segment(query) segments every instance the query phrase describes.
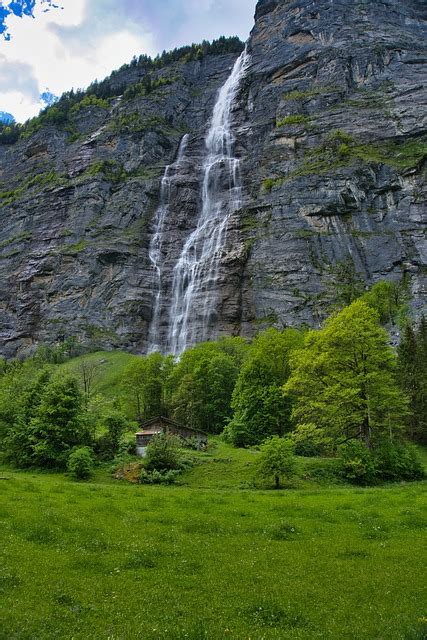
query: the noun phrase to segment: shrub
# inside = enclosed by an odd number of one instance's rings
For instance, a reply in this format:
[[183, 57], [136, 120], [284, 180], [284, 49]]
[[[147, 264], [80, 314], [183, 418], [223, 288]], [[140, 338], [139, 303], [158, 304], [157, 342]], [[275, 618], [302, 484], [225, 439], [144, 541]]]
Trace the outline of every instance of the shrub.
[[153, 437], [149, 445], [147, 446], [144, 461], [144, 468], [148, 471], [158, 471], [162, 472], [172, 470], [180, 470], [182, 467], [182, 456], [180, 450], [180, 441], [177, 437], [167, 434], [158, 434]]
[[[119, 451], [124, 433], [130, 428], [130, 423], [120, 412], [112, 410], [104, 417], [101, 424], [101, 426], [108, 432], [99, 438], [97, 444], [100, 455], [105, 458], [113, 458]], [[133, 442], [135, 439], [133, 436]]]
[[177, 479], [180, 474], [180, 470], [168, 470], [158, 471], [154, 469], [150, 471], [144, 468], [141, 471], [139, 478], [139, 484], [164, 484], [169, 485], [175, 483]]
[[369, 449], [362, 443], [358, 441], [352, 441], [340, 447], [341, 471], [341, 475], [348, 481], [354, 484], [363, 485], [367, 485], [375, 483], [377, 471], [375, 462]]
[[279, 128], [288, 125], [308, 124], [310, 122], [311, 118], [307, 116], [299, 114], [293, 114], [295, 115], [290, 115], [280, 119], [277, 119], [276, 123], [276, 127]]
[[424, 470], [417, 456], [417, 452], [413, 446], [400, 444], [385, 443], [375, 451], [374, 456], [378, 471], [378, 476], [383, 480], [395, 481], [398, 480], [416, 480], [424, 478]]
[[136, 456], [136, 442], [134, 434], [126, 434], [121, 437], [119, 444], [118, 451], [119, 455], [122, 454], [126, 454], [132, 456]]
[[269, 482], [274, 481], [275, 488], [280, 488], [281, 484], [283, 478], [289, 479], [295, 474], [296, 466], [293, 443], [288, 439], [282, 438], [278, 436], [274, 436], [266, 440], [261, 447], [261, 453], [257, 463], [257, 476], [261, 479]]
[[94, 468], [93, 451], [88, 447], [81, 447], [74, 450], [69, 457], [67, 466], [68, 470], [74, 478], [81, 480], [86, 480], [93, 476]]
[[312, 423], [298, 425], [296, 429], [290, 434], [290, 438], [294, 445], [296, 455], [307, 457], [319, 456], [329, 452], [332, 447], [332, 439], [326, 436], [324, 429], [318, 427]]

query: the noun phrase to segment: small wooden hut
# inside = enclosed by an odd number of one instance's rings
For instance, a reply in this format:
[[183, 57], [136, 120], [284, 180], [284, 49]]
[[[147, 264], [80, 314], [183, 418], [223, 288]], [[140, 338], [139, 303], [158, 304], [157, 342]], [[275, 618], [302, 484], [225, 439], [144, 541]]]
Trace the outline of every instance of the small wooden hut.
[[137, 455], [141, 456], [145, 456], [145, 449], [155, 435], [165, 433], [178, 436], [184, 440], [196, 440], [200, 449], [206, 448], [208, 441], [208, 435], [204, 432], [185, 426], [171, 419], [160, 416], [141, 423], [141, 430], [136, 433], [136, 445]]

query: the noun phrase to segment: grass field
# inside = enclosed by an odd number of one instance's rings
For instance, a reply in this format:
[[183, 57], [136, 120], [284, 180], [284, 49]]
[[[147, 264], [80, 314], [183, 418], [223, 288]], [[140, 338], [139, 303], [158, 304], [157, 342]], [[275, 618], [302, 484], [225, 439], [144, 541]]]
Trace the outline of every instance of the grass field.
[[107, 469], [100, 469], [91, 483], [77, 483], [63, 475], [17, 472], [3, 467], [0, 473], [0, 566], [1, 640], [131, 640], [314, 639], [353, 640], [421, 640], [426, 637], [422, 619], [426, 615], [425, 602], [423, 552], [426, 522], [423, 506], [424, 482], [359, 490], [343, 486], [309, 486], [310, 478], [300, 488], [278, 491], [239, 489], [250, 481], [251, 451], [231, 453], [220, 447], [184, 476], [182, 486], [146, 487], [113, 481]]

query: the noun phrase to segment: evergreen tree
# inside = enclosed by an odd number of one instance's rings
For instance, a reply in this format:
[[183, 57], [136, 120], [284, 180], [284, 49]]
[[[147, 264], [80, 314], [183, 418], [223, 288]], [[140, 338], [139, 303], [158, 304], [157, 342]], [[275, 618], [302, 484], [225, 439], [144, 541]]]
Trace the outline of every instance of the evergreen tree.
[[408, 421], [408, 429], [411, 439], [427, 442], [427, 323], [423, 315], [418, 327], [414, 328], [412, 324], [407, 323], [402, 332], [401, 339], [398, 349], [398, 377], [401, 387], [408, 396], [411, 412]]

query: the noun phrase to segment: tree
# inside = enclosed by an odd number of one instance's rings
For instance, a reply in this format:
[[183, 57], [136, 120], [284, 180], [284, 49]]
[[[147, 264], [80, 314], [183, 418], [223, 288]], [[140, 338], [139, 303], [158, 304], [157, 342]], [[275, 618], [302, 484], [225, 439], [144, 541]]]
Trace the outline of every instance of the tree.
[[268, 481], [273, 481], [276, 489], [280, 489], [283, 478], [289, 479], [295, 474], [296, 466], [296, 461], [293, 444], [290, 440], [276, 436], [267, 439], [261, 447], [261, 452], [257, 462], [257, 476], [263, 480]]
[[363, 301], [358, 300], [327, 320], [322, 330], [309, 332], [306, 336], [303, 349], [295, 352], [292, 359], [293, 371], [283, 390], [296, 399], [292, 415], [294, 423], [314, 423], [338, 442], [359, 438], [369, 449], [385, 437], [392, 438], [401, 432], [408, 411], [407, 403], [396, 382], [396, 357], [389, 345], [387, 332], [379, 326], [378, 314]]
[[193, 428], [200, 429], [209, 433], [219, 433], [223, 430], [226, 419], [231, 416], [231, 398], [238, 373], [238, 369], [231, 356], [221, 352], [212, 345], [198, 345], [197, 347], [184, 353], [173, 374], [175, 389], [171, 398], [171, 409], [174, 418]]
[[334, 308], [341, 308], [357, 299], [363, 293], [364, 287], [364, 280], [361, 273], [357, 272], [352, 258], [349, 255], [346, 259], [338, 263], [330, 268], [331, 281], [329, 284], [329, 294], [333, 301]]
[[406, 286], [404, 282], [402, 284], [388, 281], [380, 281], [373, 286], [370, 290], [363, 295], [361, 299], [367, 303], [372, 308], [377, 311], [381, 324], [393, 324], [399, 316], [403, 316], [406, 311], [407, 295]]
[[35, 466], [55, 468], [65, 468], [70, 451], [77, 446], [90, 444], [91, 438], [84, 411], [83, 396], [79, 388], [78, 381], [70, 376], [52, 380], [44, 388], [39, 402], [32, 406], [31, 412], [22, 414], [9, 432], [7, 440], [7, 451], [10, 458], [20, 466]]
[[282, 387], [290, 374], [290, 354], [301, 345], [303, 338], [301, 333], [293, 329], [287, 329], [281, 332], [275, 329], [269, 329], [258, 336], [253, 343], [249, 354], [240, 371], [232, 397], [233, 418], [225, 429], [224, 437], [236, 446], [247, 446], [258, 444], [270, 436], [284, 434], [291, 429], [290, 419], [291, 409], [290, 398], [283, 395]]
[[174, 361], [171, 356], [166, 357], [157, 352], [144, 357], [135, 358], [133, 362], [128, 366], [124, 374], [122, 385], [125, 391], [128, 406], [130, 410], [130, 417], [139, 421], [149, 419], [161, 415], [168, 415], [167, 396], [167, 383]]
[[239, 369], [248, 351], [248, 344], [242, 338], [224, 338], [216, 342], [202, 343], [186, 351], [172, 372], [170, 379], [170, 389], [171, 393], [170, 406], [173, 417], [191, 427], [200, 429], [210, 433], [221, 433], [227, 420], [232, 415], [231, 400]]
[[407, 323], [402, 332], [401, 339], [398, 349], [398, 379], [401, 387], [408, 397], [411, 411], [408, 421], [408, 431], [411, 438], [417, 440], [426, 442], [427, 438], [427, 321], [422, 317], [418, 327], [414, 327], [411, 323]]
[[103, 453], [113, 457], [118, 453], [122, 437], [130, 428], [130, 423], [118, 410], [110, 410], [103, 418], [101, 422], [101, 427], [106, 430], [106, 434], [98, 441], [98, 445], [103, 449]]
[[100, 366], [99, 362], [93, 360], [88, 358], [83, 358], [79, 363], [76, 368], [76, 373], [80, 378], [86, 400], [87, 401], [89, 400], [93, 392], [93, 389], [99, 375], [100, 371]]

